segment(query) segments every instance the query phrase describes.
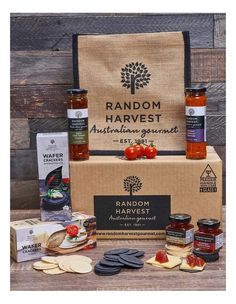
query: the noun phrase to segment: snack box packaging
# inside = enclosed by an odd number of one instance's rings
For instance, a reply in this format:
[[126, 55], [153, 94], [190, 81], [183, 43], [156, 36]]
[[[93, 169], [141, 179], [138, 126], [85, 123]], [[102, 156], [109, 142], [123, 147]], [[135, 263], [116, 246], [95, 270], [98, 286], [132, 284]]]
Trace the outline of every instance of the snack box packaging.
[[[85, 214], [80, 212], [74, 212], [72, 215], [72, 220], [65, 222], [60, 221], [46, 222], [42, 221], [38, 218], [28, 219], [11, 222], [10, 228], [11, 246], [11, 256], [15, 261], [19, 262], [37, 259], [45, 255], [52, 255], [72, 253], [81, 250], [90, 249], [96, 247], [96, 219], [94, 216]], [[78, 231], [77, 235], [73, 236], [68, 235], [66, 228], [70, 225], [75, 225], [78, 227]]]
[[207, 148], [208, 155], [206, 159], [198, 160], [188, 160], [185, 155], [174, 155], [158, 156], [154, 159], [145, 159], [130, 161], [118, 156], [91, 156], [87, 162], [70, 162], [72, 207], [73, 211], [82, 210], [90, 214], [95, 214], [97, 221], [97, 237], [101, 239], [152, 239], [165, 238], [165, 228], [169, 221], [169, 214], [174, 213], [186, 213], [192, 215], [192, 222], [197, 229], [196, 221], [201, 218], [212, 218], [221, 219], [222, 197], [222, 162], [212, 146]]
[[40, 200], [41, 218], [42, 221], [67, 221], [71, 220], [71, 211], [70, 188], [69, 168], [68, 145], [68, 136], [67, 132], [60, 132], [56, 133], [37, 133], [37, 153], [38, 165], [39, 187]]

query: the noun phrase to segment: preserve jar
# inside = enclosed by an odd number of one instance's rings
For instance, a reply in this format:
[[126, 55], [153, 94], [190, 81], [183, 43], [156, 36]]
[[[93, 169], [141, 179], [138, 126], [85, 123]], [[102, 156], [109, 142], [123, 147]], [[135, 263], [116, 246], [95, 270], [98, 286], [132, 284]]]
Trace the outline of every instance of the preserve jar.
[[68, 96], [67, 101], [67, 110], [68, 126], [69, 144], [69, 148], [70, 160], [74, 160], [76, 161], [89, 159], [89, 154], [88, 131], [88, 100], [87, 95], [88, 91], [86, 89], [78, 88], [68, 89], [67, 92]]
[[173, 245], [181, 247], [189, 246], [193, 243], [194, 233], [194, 225], [191, 224], [191, 216], [187, 214], [181, 213], [170, 214], [169, 219], [170, 223], [166, 227], [166, 243], [169, 245]]
[[207, 99], [206, 94], [206, 87], [191, 87], [185, 89], [185, 103], [186, 125], [186, 158], [191, 159], [206, 159], [206, 144], [207, 146], [206, 137], [206, 103]]
[[218, 228], [220, 227], [220, 221], [216, 219], [202, 219], [198, 220], [197, 224], [199, 228], [194, 234], [194, 251], [204, 252], [209, 253], [214, 253], [218, 251], [222, 248], [223, 244], [223, 233], [222, 229]]

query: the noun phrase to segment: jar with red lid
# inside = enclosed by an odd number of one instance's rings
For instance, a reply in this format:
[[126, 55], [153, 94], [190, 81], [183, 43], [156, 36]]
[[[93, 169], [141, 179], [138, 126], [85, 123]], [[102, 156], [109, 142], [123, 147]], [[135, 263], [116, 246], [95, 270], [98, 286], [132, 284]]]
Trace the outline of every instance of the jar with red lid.
[[222, 248], [223, 244], [223, 232], [221, 228], [220, 230], [220, 221], [216, 219], [199, 219], [197, 223], [199, 229], [195, 232], [194, 237], [194, 251], [204, 252], [209, 253], [213, 253], [217, 252]]
[[168, 226], [166, 226], [166, 243], [169, 245], [173, 245], [177, 246], [182, 247], [188, 246], [193, 243], [194, 233], [194, 225], [191, 224], [191, 216], [187, 214], [181, 213], [174, 213], [176, 214], [172, 214], [168, 217], [170, 222]]

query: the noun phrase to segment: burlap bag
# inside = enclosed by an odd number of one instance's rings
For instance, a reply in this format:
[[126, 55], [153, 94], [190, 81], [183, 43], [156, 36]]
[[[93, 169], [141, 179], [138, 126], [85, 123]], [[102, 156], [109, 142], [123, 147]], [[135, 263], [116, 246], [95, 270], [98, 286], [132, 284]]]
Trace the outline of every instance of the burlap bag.
[[98, 154], [115, 154], [120, 152], [130, 143], [140, 140], [146, 144], [154, 143], [158, 149], [167, 153], [177, 153], [185, 149], [184, 87], [190, 85], [190, 52], [188, 32], [163, 32], [157, 33], [93, 35], [83, 35], [75, 34], [73, 39], [74, 86], [88, 89], [89, 107], [89, 132], [90, 150]]

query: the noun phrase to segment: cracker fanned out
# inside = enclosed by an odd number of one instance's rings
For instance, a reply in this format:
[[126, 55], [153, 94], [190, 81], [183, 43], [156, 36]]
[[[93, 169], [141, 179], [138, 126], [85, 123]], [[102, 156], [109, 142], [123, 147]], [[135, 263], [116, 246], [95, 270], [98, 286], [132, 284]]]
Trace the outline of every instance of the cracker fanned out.
[[181, 264], [181, 259], [179, 257], [173, 256], [167, 254], [168, 258], [169, 261], [165, 263], [161, 263], [155, 260], [155, 256], [146, 261], [146, 263], [150, 264], [154, 266], [165, 268], [171, 269]]

